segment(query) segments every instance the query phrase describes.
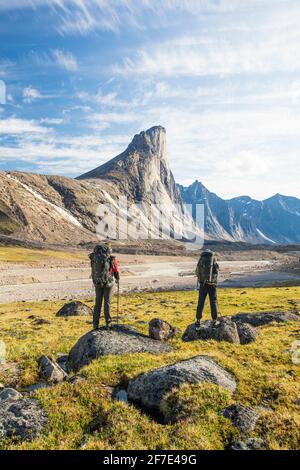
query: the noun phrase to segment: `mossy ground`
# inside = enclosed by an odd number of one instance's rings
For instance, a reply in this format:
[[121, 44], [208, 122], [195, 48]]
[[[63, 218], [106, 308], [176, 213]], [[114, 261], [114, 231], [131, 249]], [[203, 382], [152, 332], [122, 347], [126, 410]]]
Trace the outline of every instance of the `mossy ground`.
[[[49, 427], [44, 435], [30, 443], [16, 444], [3, 442], [1, 448], [40, 449], [224, 449], [237, 435], [237, 431], [220, 415], [220, 411], [226, 404], [237, 402], [247, 405], [263, 407], [262, 418], [252, 436], [265, 438], [271, 449], [299, 449], [299, 400], [300, 396], [299, 375], [299, 365], [293, 363], [291, 349], [300, 339], [300, 328], [298, 323], [274, 324], [260, 328], [260, 335], [255, 343], [245, 346], [209, 341], [183, 343], [179, 335], [172, 342], [175, 351], [164, 355], [134, 354], [114, 357], [110, 356], [95, 361], [81, 371], [87, 379], [74, 385], [65, 383], [37, 391], [36, 395], [49, 414]], [[17, 363], [20, 368], [16, 386], [21, 389], [39, 381], [36, 359], [43, 353], [54, 357], [60, 352], [67, 353], [80, 336], [91, 328], [90, 318], [84, 317], [56, 318], [55, 314], [64, 302], [50, 301], [0, 305], [0, 339], [5, 342], [7, 350], [7, 361], [12, 364], [12, 372], [7, 371], [0, 375], [0, 382], [8, 384], [15, 373], [13, 364]], [[181, 421], [163, 426], [134, 406], [112, 400], [106, 386], [125, 385], [132, 377], [156, 367], [194, 356], [199, 354], [210, 355], [236, 376], [238, 387], [234, 397], [215, 386], [209, 385], [184, 386], [178, 391], [173, 391], [164, 404], [171, 410], [175, 405]], [[125, 295], [121, 297], [122, 322], [136, 327], [142, 332], [147, 332], [148, 322], [151, 318], [160, 317], [183, 330], [194, 320], [197, 297], [197, 292], [168, 292], [166, 293]], [[223, 315], [245, 312], [280, 310], [285, 311], [295, 309], [300, 300], [300, 287], [283, 288], [245, 289], [220, 289], [219, 300]], [[50, 320], [52, 324], [35, 325], [31, 315]], [[83, 299], [91, 307], [92, 299]], [[209, 318], [208, 307], [205, 312], [205, 318]]]
[[85, 260], [86, 256], [84, 253], [74, 252], [61, 251], [25, 248], [21, 247], [1, 246], [0, 249], [0, 262], [23, 263], [25, 262], [30, 263], [44, 262], [45, 263], [50, 260], [64, 260], [68, 261], [73, 260]]

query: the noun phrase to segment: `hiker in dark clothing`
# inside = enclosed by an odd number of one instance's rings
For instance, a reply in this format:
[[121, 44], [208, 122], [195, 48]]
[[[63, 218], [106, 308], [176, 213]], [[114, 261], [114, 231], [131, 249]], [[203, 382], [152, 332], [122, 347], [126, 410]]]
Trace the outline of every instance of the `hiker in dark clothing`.
[[200, 327], [200, 322], [202, 318], [205, 302], [207, 295], [209, 296], [211, 312], [211, 315], [214, 323], [216, 322], [218, 315], [217, 285], [219, 269], [215, 254], [211, 250], [207, 250], [202, 253], [198, 262], [196, 270], [196, 274], [198, 278], [199, 286], [199, 296], [197, 309], [196, 316], [196, 327]]
[[103, 245], [97, 245], [89, 256], [91, 261], [92, 273], [92, 277], [95, 288], [96, 297], [93, 318], [93, 325], [94, 329], [98, 329], [103, 301], [104, 299], [104, 312], [106, 327], [110, 326], [112, 322], [110, 311], [111, 300], [113, 292], [113, 287], [116, 281], [118, 284], [120, 279], [118, 266], [116, 258], [112, 254], [112, 250], [110, 244], [105, 244]]

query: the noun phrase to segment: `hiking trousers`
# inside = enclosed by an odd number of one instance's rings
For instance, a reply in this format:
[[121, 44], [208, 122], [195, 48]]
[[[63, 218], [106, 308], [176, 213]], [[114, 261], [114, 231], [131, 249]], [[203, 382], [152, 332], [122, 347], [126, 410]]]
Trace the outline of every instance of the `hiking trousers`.
[[104, 299], [104, 315], [106, 323], [107, 324], [111, 323], [112, 320], [110, 315], [111, 297], [112, 299], [113, 286], [107, 287], [99, 286], [95, 286], [95, 292], [96, 296], [93, 317], [93, 324], [94, 328], [99, 328], [100, 316]]
[[218, 314], [218, 308], [217, 291], [217, 287], [215, 286], [200, 283], [199, 294], [199, 296], [197, 309], [196, 316], [197, 320], [201, 320], [202, 318], [204, 308], [207, 295], [209, 296], [211, 312], [211, 315], [213, 320], [217, 320]]

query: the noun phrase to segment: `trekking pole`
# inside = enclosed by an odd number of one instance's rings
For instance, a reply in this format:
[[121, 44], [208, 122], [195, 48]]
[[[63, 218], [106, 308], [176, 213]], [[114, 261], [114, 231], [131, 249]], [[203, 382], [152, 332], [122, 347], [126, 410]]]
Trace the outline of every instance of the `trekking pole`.
[[119, 315], [120, 299], [120, 285], [118, 280], [117, 285], [117, 330], [119, 327]]

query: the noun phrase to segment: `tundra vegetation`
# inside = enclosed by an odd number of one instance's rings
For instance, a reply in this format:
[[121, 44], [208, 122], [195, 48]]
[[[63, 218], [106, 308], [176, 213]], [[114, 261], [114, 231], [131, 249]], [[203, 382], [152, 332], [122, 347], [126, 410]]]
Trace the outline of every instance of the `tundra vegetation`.
[[[34, 394], [48, 414], [49, 422], [43, 435], [30, 442], [16, 443], [7, 440], [1, 442], [1, 449], [227, 449], [234, 440], [239, 438], [238, 431], [220, 414], [223, 408], [233, 403], [239, 403], [260, 409], [261, 416], [251, 437], [264, 438], [271, 449], [299, 449], [299, 401], [300, 393], [298, 356], [291, 350], [300, 338], [300, 331], [298, 322], [272, 324], [259, 328], [261, 334], [254, 343], [244, 346], [222, 342], [210, 341], [182, 342], [180, 332], [170, 341], [175, 350], [160, 355], [142, 354], [131, 354], [119, 356], [107, 356], [95, 361], [80, 371], [82, 378], [75, 383], [64, 382], [50, 387], [37, 390]], [[73, 317], [55, 317], [56, 312], [63, 306], [63, 301], [23, 302], [0, 305], [0, 324], [1, 340], [5, 342], [7, 350], [7, 363], [0, 367], [0, 382], [7, 386], [12, 385], [20, 391], [40, 381], [37, 359], [45, 354], [54, 358], [60, 353], [68, 353], [79, 337], [91, 329], [91, 319], [85, 316]], [[112, 399], [112, 387], [126, 387], [130, 379], [149, 370], [200, 354], [212, 357], [236, 377], [238, 384], [237, 390], [232, 396], [224, 390], [210, 384], [185, 385], [165, 397], [164, 406], [172, 419], [172, 415], [176, 416], [174, 424], [163, 424], [137, 406]], [[196, 305], [196, 291], [125, 295], [121, 297], [121, 310], [122, 322], [135, 327], [143, 333], [147, 333], [149, 320], [155, 317], [163, 318], [183, 331], [187, 325], [193, 321]], [[231, 315], [239, 312], [278, 311], [297, 311], [300, 299], [300, 287], [285, 287], [281, 288], [247, 289], [224, 289], [219, 292], [223, 315]], [[82, 299], [87, 305], [92, 306], [93, 299]], [[207, 306], [204, 319], [210, 318]], [[38, 323], [35, 318], [46, 320]]]

